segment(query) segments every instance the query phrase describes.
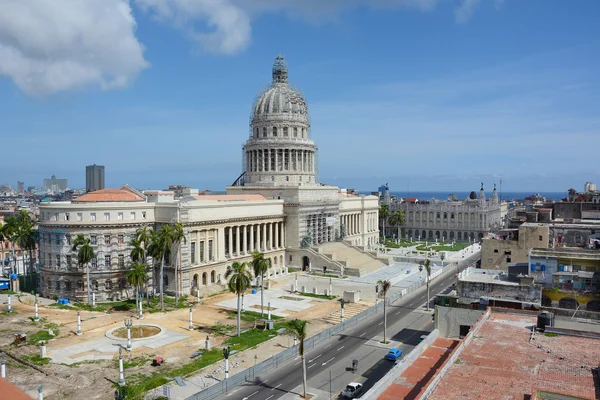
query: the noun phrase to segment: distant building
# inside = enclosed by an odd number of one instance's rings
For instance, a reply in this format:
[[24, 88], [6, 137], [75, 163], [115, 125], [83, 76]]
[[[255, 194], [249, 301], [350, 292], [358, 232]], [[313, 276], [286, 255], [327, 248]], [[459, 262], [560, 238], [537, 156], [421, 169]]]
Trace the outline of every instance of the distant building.
[[105, 168], [106, 167], [94, 164], [86, 167], [86, 192], [100, 190], [105, 188]]
[[23, 194], [24, 192], [24, 182], [18, 181], [17, 184], [17, 193], [19, 194]]
[[27, 192], [32, 193], [35, 191], [35, 186], [28, 186], [27, 188]]
[[596, 184], [591, 182], [586, 182], [584, 186], [584, 193], [593, 192], [594, 192], [598, 189], [596, 189]]
[[48, 190], [56, 193], [57, 192], [63, 192], [67, 189], [68, 185], [68, 180], [66, 179], [59, 179], [54, 175], [52, 175], [50, 179], [44, 179], [44, 188]]
[[527, 262], [529, 249], [536, 248], [548, 248], [550, 241], [549, 227], [547, 224], [535, 223], [525, 223], [517, 229], [506, 229], [500, 231], [492, 237], [486, 238], [482, 241], [481, 254], [481, 267], [485, 269], [492, 269], [507, 270], [509, 264], [520, 263]]
[[190, 192], [191, 188], [189, 186], [181, 185], [170, 185], [167, 190], [173, 192], [175, 196], [175, 198], [179, 198], [184, 196], [185, 195], [190, 195], [189, 191]]

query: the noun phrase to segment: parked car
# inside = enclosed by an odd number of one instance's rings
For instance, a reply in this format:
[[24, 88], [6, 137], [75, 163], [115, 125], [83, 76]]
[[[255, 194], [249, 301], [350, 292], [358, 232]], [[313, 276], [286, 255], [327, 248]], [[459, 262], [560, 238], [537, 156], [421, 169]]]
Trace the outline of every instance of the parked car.
[[403, 353], [401, 349], [393, 348], [392, 349], [391, 348], [387, 354], [386, 353], [385, 359], [393, 361], [395, 361], [401, 357]]
[[354, 382], [350, 382], [342, 392], [342, 396], [346, 398], [350, 398], [350, 399], [359, 397], [362, 394], [363, 386], [361, 383]]

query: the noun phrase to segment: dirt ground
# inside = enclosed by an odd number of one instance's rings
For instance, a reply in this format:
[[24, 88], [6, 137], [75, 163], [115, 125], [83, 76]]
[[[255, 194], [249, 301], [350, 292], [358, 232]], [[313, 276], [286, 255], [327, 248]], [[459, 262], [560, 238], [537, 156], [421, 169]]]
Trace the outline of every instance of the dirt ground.
[[[16, 333], [23, 332], [30, 336], [42, 330], [46, 330], [54, 324], [58, 325], [58, 335], [47, 344], [48, 352], [101, 337], [111, 328], [122, 326], [124, 318], [133, 318], [136, 325], [137, 321], [133, 312], [115, 312], [107, 313], [81, 311], [83, 336], [75, 335], [77, 324], [77, 312], [45, 306], [39, 307], [40, 322], [33, 322], [34, 308], [29, 300], [16, 301], [13, 296], [13, 314], [0, 313], [0, 349], [19, 358], [40, 355], [40, 350], [37, 345], [25, 344], [16, 346], [12, 344]], [[117, 354], [113, 360], [90, 361], [71, 365], [49, 363], [38, 367], [42, 372], [17, 362], [10, 357], [6, 357], [7, 378], [33, 398], [37, 398], [37, 386], [44, 384], [44, 398], [48, 400], [71, 399], [113, 399], [113, 385], [118, 379]], [[236, 321], [227, 315], [230, 310], [214, 305], [223, 300], [234, 297], [232, 293], [222, 293], [203, 300], [201, 305], [195, 306], [193, 314], [194, 331], [189, 331], [189, 312], [187, 308], [163, 313], [145, 314], [143, 323], [157, 324], [170, 330], [186, 334], [190, 338], [156, 349], [143, 347], [134, 349], [130, 358], [148, 357], [141, 365], [125, 369], [125, 376], [138, 373], [149, 374], [157, 370], [149, 365], [151, 358], [156, 355], [163, 357], [169, 366], [178, 366], [190, 362], [190, 356], [196, 351], [204, 348], [205, 339], [209, 334], [213, 348], [220, 345], [228, 336], [215, 336], [210, 327], [217, 325], [235, 325]], [[289, 347], [294, 340], [287, 336], [279, 336], [252, 349], [231, 356], [232, 375]], [[339, 303], [333, 300], [326, 302], [312, 302], [316, 305], [296, 315], [292, 312], [288, 319], [301, 318], [310, 321], [308, 329], [311, 336], [333, 325], [335, 321], [328, 317], [339, 311]], [[289, 286], [292, 276], [271, 282], [275, 288]], [[202, 370], [204, 374], [218, 374], [219, 365], [213, 365]], [[242, 328], [250, 328], [254, 324], [250, 322], [242, 322]], [[189, 297], [190, 302], [195, 302], [195, 298]]]

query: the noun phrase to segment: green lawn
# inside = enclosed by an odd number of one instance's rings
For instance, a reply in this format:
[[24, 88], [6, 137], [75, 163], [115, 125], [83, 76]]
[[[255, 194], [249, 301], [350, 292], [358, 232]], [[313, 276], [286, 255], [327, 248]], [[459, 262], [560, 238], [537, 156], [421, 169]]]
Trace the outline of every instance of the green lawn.
[[47, 364], [50, 362], [50, 358], [41, 358], [39, 354], [35, 354], [37, 355], [26, 355], [21, 357], [22, 359], [31, 363], [35, 365], [42, 366]]
[[[121, 311], [126, 311], [135, 310], [136, 305], [135, 298], [122, 301], [114, 302], [97, 302], [95, 308], [84, 302], [77, 302], [64, 305], [56, 303], [50, 304], [51, 307], [69, 310], [96, 311], [104, 312]], [[188, 301], [186, 297], [180, 298], [176, 307], [174, 297], [164, 296], [165, 311], [169, 311], [188, 307]], [[143, 311], [151, 313], [161, 312], [160, 307], [160, 300], [159, 296], [150, 298], [150, 307], [148, 307], [146, 299], [143, 300]]]
[[322, 294], [317, 294], [305, 292], [300, 292], [299, 294], [303, 296], [317, 298], [325, 299], [329, 300], [334, 299], [337, 297], [335, 296], [329, 296]]
[[28, 336], [27, 340], [30, 345], [38, 346], [40, 340], [41, 341], [47, 341], [54, 338], [59, 334], [58, 329], [52, 328], [54, 332], [54, 336], [53, 336], [48, 333], [48, 329], [38, 331], [37, 333]]
[[[260, 312], [248, 311], [242, 311], [241, 316], [242, 321], [250, 322], [254, 322], [258, 319], [262, 319]], [[227, 314], [229, 318], [237, 320], [237, 311], [232, 311]], [[284, 318], [282, 317], [271, 314], [271, 320], [278, 320]], [[264, 311], [264, 319], [268, 314], [267, 307], [265, 304]]]

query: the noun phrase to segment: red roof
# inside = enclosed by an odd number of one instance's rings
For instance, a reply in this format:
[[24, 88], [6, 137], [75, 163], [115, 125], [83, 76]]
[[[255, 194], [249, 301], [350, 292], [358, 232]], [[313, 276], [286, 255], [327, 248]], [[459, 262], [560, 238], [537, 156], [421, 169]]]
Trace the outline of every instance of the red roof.
[[77, 198], [72, 201], [74, 202], [135, 202], [144, 201], [145, 199], [132, 191], [125, 189], [103, 189], [91, 192], [90, 192]]
[[404, 201], [406, 203], [414, 203], [418, 202], [418, 198], [405, 198]]
[[8, 380], [0, 378], [0, 398], [4, 399], [19, 400], [31, 400], [31, 398], [18, 388], [10, 382]]

